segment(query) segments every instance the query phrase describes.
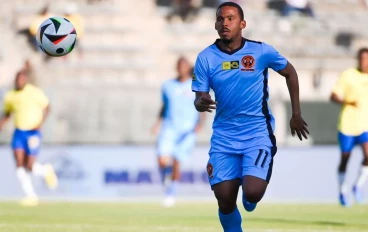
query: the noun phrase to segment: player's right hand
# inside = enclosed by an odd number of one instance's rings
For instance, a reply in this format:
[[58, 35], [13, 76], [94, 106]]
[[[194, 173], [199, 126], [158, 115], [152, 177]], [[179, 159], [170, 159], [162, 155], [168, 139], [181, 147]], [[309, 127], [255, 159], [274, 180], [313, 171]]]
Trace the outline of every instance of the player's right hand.
[[305, 139], [308, 139], [307, 134], [309, 134], [308, 126], [307, 124], [301, 116], [302, 115], [293, 115], [290, 121], [290, 125], [291, 133], [293, 137], [294, 137], [296, 134], [301, 141], [303, 136]]
[[212, 100], [210, 95], [208, 94], [203, 94], [195, 100], [194, 104], [197, 111], [202, 112], [212, 112], [212, 110], [216, 109], [216, 104], [218, 103]]

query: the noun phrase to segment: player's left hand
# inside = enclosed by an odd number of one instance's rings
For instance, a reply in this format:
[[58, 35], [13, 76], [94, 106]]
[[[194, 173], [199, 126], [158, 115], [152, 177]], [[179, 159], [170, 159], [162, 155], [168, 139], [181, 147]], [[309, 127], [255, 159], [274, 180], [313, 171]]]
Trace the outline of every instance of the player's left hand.
[[294, 137], [296, 133], [297, 135], [302, 142], [302, 137], [303, 137], [308, 140], [307, 135], [309, 132], [307, 127], [308, 127], [307, 123], [305, 122], [301, 116], [302, 115], [293, 115], [290, 121], [290, 125], [291, 133], [293, 137]]

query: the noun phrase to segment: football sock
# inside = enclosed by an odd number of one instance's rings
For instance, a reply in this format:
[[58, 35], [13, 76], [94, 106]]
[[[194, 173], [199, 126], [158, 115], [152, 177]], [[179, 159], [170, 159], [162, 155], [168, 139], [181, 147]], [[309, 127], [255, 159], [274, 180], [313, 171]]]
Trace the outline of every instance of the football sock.
[[366, 181], [367, 181], [368, 177], [368, 166], [362, 166], [359, 177], [358, 178], [356, 182], [356, 186], [359, 188], [362, 188]]
[[22, 189], [24, 193], [27, 197], [35, 197], [36, 195], [34, 190], [33, 187], [30, 176], [29, 175], [23, 167], [19, 167], [18, 169], [17, 167], [16, 174], [18, 179], [21, 185]]
[[32, 171], [33, 175], [38, 176], [44, 177], [46, 175], [47, 171], [45, 167], [39, 163], [34, 163], [32, 169]]
[[224, 232], [242, 232], [241, 223], [242, 223], [242, 219], [239, 211], [237, 207], [236, 207], [234, 211], [232, 213], [225, 215], [220, 212], [220, 211], [218, 212], [220, 221], [222, 226], [224, 230]]
[[160, 169], [162, 181], [164, 184], [165, 179], [169, 176], [171, 177], [172, 173], [172, 166], [166, 166], [168, 167], [160, 168]]
[[344, 194], [348, 192], [347, 184], [345, 182], [345, 172], [339, 172], [338, 175], [339, 188], [340, 192]]
[[175, 196], [176, 194], [177, 189], [178, 185], [178, 181], [177, 180], [173, 180], [167, 187], [166, 194], [168, 196]]

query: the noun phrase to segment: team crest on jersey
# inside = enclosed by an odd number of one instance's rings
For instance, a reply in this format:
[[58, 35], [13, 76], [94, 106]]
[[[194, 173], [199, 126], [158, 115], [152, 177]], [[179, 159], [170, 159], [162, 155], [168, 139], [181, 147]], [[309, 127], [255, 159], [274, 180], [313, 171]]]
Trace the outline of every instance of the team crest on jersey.
[[238, 69], [239, 67], [239, 61], [225, 61], [227, 62], [223, 62], [222, 65], [222, 70], [227, 70]]
[[210, 179], [214, 178], [213, 177], [213, 167], [211, 163], [208, 163], [207, 166], [207, 172]]
[[196, 76], [194, 72], [192, 75], [192, 80], [195, 81], [196, 81]]
[[243, 71], [254, 71], [255, 60], [253, 56], [248, 55], [243, 57], [241, 62], [243, 67], [245, 68], [241, 69]]

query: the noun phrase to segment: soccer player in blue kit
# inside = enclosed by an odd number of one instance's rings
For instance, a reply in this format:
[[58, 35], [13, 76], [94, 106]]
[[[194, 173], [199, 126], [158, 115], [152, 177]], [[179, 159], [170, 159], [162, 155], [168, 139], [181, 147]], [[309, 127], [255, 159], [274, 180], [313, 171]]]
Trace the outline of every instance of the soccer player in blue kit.
[[166, 207], [171, 207], [175, 205], [175, 199], [176, 191], [180, 178], [180, 166], [189, 156], [196, 142], [196, 134], [202, 127], [205, 117], [204, 113], [197, 112], [192, 103], [195, 99], [195, 95], [191, 89], [191, 78], [193, 69], [188, 60], [184, 57], [180, 57], [177, 62], [177, 69], [178, 77], [165, 81], [162, 87], [162, 96], [163, 102], [158, 119], [153, 128], [154, 133], [161, 129], [158, 137], [157, 146], [158, 162], [165, 188], [166, 196], [163, 205]]
[[[268, 105], [268, 68], [271, 68], [286, 78], [286, 83], [291, 97], [292, 114], [290, 125], [292, 135], [307, 139], [308, 130], [307, 123], [302, 119], [299, 98], [298, 76], [293, 66], [271, 46], [265, 43], [249, 40], [242, 37], [242, 31], [246, 26], [242, 9], [238, 4], [231, 2], [225, 2], [217, 8], [215, 28], [221, 38], [198, 54], [192, 81], [192, 91], [196, 92], [195, 107], [199, 112], [210, 112], [217, 110], [212, 127], [213, 131], [207, 167], [208, 176], [211, 187], [218, 202], [220, 222], [225, 232], [241, 232], [242, 219], [236, 204], [240, 184], [243, 191], [242, 200], [245, 211], [252, 212], [264, 195], [272, 174], [273, 158], [277, 150], [274, 132], [274, 119]], [[210, 88], [214, 91], [215, 100], [211, 99], [209, 92]]]

